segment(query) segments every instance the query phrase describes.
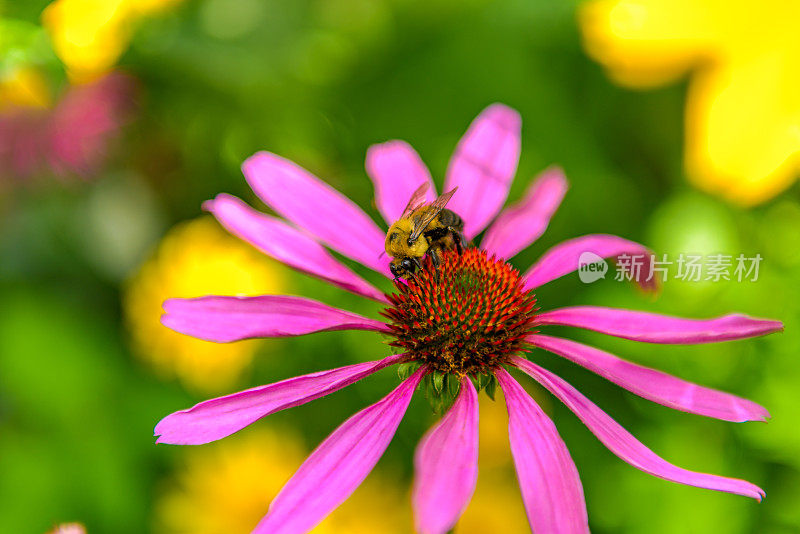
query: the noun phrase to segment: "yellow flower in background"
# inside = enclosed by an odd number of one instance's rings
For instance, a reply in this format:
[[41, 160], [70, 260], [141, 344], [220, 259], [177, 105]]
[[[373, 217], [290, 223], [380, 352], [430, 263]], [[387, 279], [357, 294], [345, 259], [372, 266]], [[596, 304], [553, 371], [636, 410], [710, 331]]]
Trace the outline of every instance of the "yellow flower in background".
[[458, 534], [483, 534], [492, 533], [515, 534], [530, 534], [530, 530], [514, 470], [508, 435], [508, 414], [502, 393], [498, 387], [494, 402], [486, 396], [480, 396], [479, 449], [479, 473], [475, 492], [469, 505], [454, 530]]
[[14, 69], [7, 73], [0, 72], [0, 110], [9, 107], [46, 107], [51, 103], [49, 88], [44, 78], [38, 70], [30, 67], [21, 67]]
[[[261, 425], [258, 429], [200, 448], [193, 448], [185, 459], [185, 466], [179, 469], [174, 481], [156, 505], [156, 532], [163, 534], [248, 534], [266, 513], [270, 502], [310, 452], [297, 436], [286, 430], [279, 431]], [[313, 534], [406, 534], [411, 531], [411, 520], [407, 514], [408, 506], [398, 506], [408, 498], [404, 490], [373, 473], [351, 497], [313, 530]]]
[[584, 5], [579, 15], [588, 53], [605, 66], [615, 81], [631, 87], [650, 87], [670, 82], [693, 70], [686, 107], [685, 162], [688, 176], [699, 187], [744, 205], [756, 204], [767, 200], [788, 187], [800, 173], [800, 29], [800, 3], [796, 0], [765, 0], [758, 2], [743, 0], [593, 0]]
[[153, 14], [181, 1], [179, 0], [56, 0], [43, 11], [42, 22], [50, 35], [54, 50], [65, 65], [70, 76], [77, 81], [89, 80], [110, 70], [128, 47], [134, 31], [141, 18]]
[[255, 351], [263, 341], [251, 340], [225, 344], [219, 344], [200, 340], [173, 331], [160, 324], [163, 300], [174, 297], [193, 297], [215, 294], [255, 295], [286, 292], [286, 269], [227, 233], [213, 219], [204, 217], [178, 225], [167, 233], [153, 257], [142, 266], [139, 272], [127, 285], [124, 296], [124, 309], [127, 323], [137, 353], [165, 377], [177, 376], [185, 385], [195, 389], [213, 391], [228, 388], [251, 361]]
[[[191, 450], [156, 504], [155, 515], [155, 532], [160, 534], [248, 534], [266, 513], [270, 502], [310, 452], [296, 434], [284, 429], [279, 430], [262, 423], [259, 427], [209, 445]], [[479, 477], [474, 497], [454, 530], [459, 534], [529, 534], [530, 530], [517, 484], [508, 442], [508, 419], [502, 395], [498, 389], [497, 402], [482, 397], [481, 402]], [[318, 534], [405, 534], [413, 531], [409, 505], [404, 505], [410, 500], [408, 483], [396, 483], [386, 473], [374, 472], [343, 505], [338, 508], [311, 532]]]

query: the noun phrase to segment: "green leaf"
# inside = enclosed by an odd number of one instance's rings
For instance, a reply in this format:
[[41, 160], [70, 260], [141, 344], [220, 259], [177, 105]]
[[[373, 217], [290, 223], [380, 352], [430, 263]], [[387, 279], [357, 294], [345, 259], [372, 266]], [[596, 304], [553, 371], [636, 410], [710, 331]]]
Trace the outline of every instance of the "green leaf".
[[461, 385], [461, 381], [457, 375], [448, 374], [446, 378], [447, 387], [447, 391], [454, 400], [459, 394]]
[[433, 385], [435, 389], [436, 393], [441, 394], [444, 388], [444, 383], [446, 375], [439, 371], [434, 371], [432, 374]]
[[478, 392], [485, 388], [488, 383], [490, 379], [490, 376], [482, 373], [477, 375], [476, 380], [477, 381], [476, 388]]
[[424, 392], [433, 412], [441, 417], [448, 410], [455, 400], [460, 390], [460, 380], [457, 376], [437, 371], [434, 371], [423, 378], [420, 387]]
[[420, 364], [417, 362], [404, 362], [406, 363], [399, 364], [397, 368], [398, 375], [401, 380], [405, 380], [419, 368]]
[[431, 374], [427, 374], [423, 379], [421, 385], [426, 397], [431, 403], [438, 395], [433, 384], [433, 379]]
[[495, 400], [495, 393], [498, 383], [496, 377], [493, 375], [491, 375], [488, 382], [485, 387], [486, 394], [493, 400]]

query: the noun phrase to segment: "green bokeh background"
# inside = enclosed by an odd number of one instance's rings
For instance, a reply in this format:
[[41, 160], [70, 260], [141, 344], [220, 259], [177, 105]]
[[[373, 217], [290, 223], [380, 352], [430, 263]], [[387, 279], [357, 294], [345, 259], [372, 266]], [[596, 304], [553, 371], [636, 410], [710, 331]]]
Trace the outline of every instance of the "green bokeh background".
[[[554, 162], [564, 168], [572, 187], [546, 235], [512, 262], [523, 269], [555, 242], [587, 233], [614, 233], [646, 244], [658, 252], [763, 255], [758, 282], [699, 284], [668, 282], [656, 301], [611, 279], [584, 286], [572, 275], [542, 288], [537, 297], [544, 308], [580, 303], [619, 306], [701, 318], [735, 311], [784, 320], [786, 332], [760, 339], [693, 347], [651, 346], [583, 332], [568, 335], [643, 364], [756, 400], [772, 412], [770, 423], [732, 424], [680, 413], [639, 399], [590, 373], [538, 350], [531, 355], [569, 380], [659, 454], [680, 466], [753, 480], [768, 492], [761, 505], [746, 498], [676, 485], [643, 474], [608, 453], [567, 409], [553, 401], [548, 407], [581, 473], [593, 533], [800, 533], [800, 427], [795, 406], [800, 378], [798, 319], [800, 315], [800, 210], [797, 187], [761, 207], [743, 211], [688, 187], [681, 165], [684, 86], [635, 93], [614, 86], [582, 51], [573, 2], [530, 0], [485, 1], [347, 0], [323, 1], [195, 0], [142, 24], [119, 67], [139, 79], [140, 107], [107, 168], [94, 182], [65, 185], [52, 180], [0, 190], [0, 533], [41, 533], [59, 520], [82, 520], [92, 534], [150, 532], [157, 489], [179, 460], [181, 448], [153, 445], [152, 426], [164, 415], [203, 399], [174, 382], [160, 381], [133, 358], [121, 313], [121, 286], [172, 224], [199, 215], [201, 202], [224, 190], [255, 202], [238, 167], [254, 151], [265, 148], [295, 160], [355, 200], [379, 221], [363, 162], [368, 145], [397, 137], [413, 144], [440, 185], [451, 151], [474, 115], [495, 100], [517, 109], [523, 117], [522, 157], [510, 198], [519, 198], [533, 175]], [[365, 334], [329, 333], [287, 341], [293, 358], [260, 355], [242, 387], [381, 356], [387, 349]], [[397, 382], [395, 374], [384, 372], [332, 398], [275, 416], [279, 423], [296, 426], [312, 447], [348, 415], [377, 399]], [[400, 484], [409, 485], [414, 444], [433, 420], [425, 401], [415, 401], [380, 466], [405, 474]], [[356, 298], [297, 274], [291, 281], [297, 293], [373, 316], [377, 310]], [[0, 3], [3, 17], [37, 23], [44, 2]], [[358, 266], [352, 267], [387, 290], [388, 284]]]

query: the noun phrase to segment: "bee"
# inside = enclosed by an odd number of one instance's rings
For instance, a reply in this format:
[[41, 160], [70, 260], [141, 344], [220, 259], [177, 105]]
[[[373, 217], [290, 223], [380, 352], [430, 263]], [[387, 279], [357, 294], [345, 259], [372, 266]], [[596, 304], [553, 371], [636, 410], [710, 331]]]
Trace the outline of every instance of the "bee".
[[434, 266], [438, 267], [440, 260], [439, 253], [444, 250], [456, 250], [461, 253], [465, 240], [462, 233], [464, 227], [463, 220], [454, 212], [445, 208], [457, 188], [443, 194], [431, 203], [421, 202], [428, 188], [427, 183], [419, 187], [413, 194], [400, 219], [390, 226], [385, 241], [385, 252], [393, 258], [390, 264], [391, 273], [397, 278], [404, 275], [413, 275], [416, 269], [421, 269], [421, 259], [427, 255], [431, 258]]

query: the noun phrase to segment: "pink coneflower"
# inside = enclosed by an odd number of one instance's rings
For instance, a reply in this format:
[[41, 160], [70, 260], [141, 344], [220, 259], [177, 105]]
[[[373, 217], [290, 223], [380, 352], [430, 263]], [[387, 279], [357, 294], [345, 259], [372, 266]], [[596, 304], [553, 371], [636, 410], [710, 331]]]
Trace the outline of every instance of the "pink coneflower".
[[[426, 534], [443, 534], [453, 527], [472, 496], [477, 474], [478, 390], [500, 383], [509, 413], [510, 444], [531, 529], [539, 534], [589, 532], [581, 483], [576, 468], [552, 421], [507, 371], [511, 366], [527, 373], [568, 406], [609, 449], [632, 466], [670, 481], [762, 499], [763, 491], [750, 482], [680, 469], [657, 456], [568, 383], [521, 355], [539, 347], [573, 361], [641, 396], [672, 408], [729, 421], [765, 420], [768, 411], [751, 401], [693, 384], [576, 342], [537, 333], [547, 325], [574, 326], [632, 340], [654, 343], [695, 344], [751, 337], [782, 330], [782, 323], [734, 314], [705, 321], [603, 307], [571, 307], [539, 312], [533, 290], [576, 269], [579, 255], [588, 250], [604, 258], [649, 253], [644, 246], [612, 235], [586, 235], [555, 246], [522, 275], [505, 261], [540, 237], [568, 188], [561, 171], [550, 169], [537, 178], [522, 201], [501, 212], [519, 157], [521, 119], [515, 111], [496, 103], [480, 114], [459, 143], [446, 174], [445, 190], [459, 187], [448, 207], [464, 218], [466, 238], [473, 240], [493, 219], [478, 248], [446, 254], [438, 270], [429, 265], [388, 296], [335, 259], [324, 245], [389, 277], [388, 258], [383, 255], [384, 232], [350, 200], [293, 163], [271, 153], [259, 153], [243, 164], [244, 176], [260, 198], [289, 222], [254, 211], [237, 198], [222, 194], [205, 205], [228, 230], [285, 264], [383, 304], [386, 323], [297, 296], [217, 297], [166, 300], [162, 323], [180, 332], [207, 340], [226, 342], [255, 337], [293, 336], [322, 331], [353, 329], [374, 331], [391, 338], [400, 353], [386, 358], [297, 377], [204, 402], [165, 417], [154, 429], [160, 443], [201, 444], [223, 438], [270, 414], [325, 396], [388, 366], [402, 363], [409, 374], [392, 393], [343, 422], [310, 456], [283, 488], [254, 532], [301, 533], [309, 531], [359, 486], [387, 448], [419, 383], [426, 381], [427, 389], [444, 397], [452, 390], [453, 404], [441, 420], [422, 438], [415, 455], [414, 511], [417, 530]], [[417, 186], [428, 182], [430, 198], [435, 198], [430, 175], [410, 145], [395, 140], [369, 149], [366, 166], [375, 184], [377, 206], [388, 224], [394, 223]]]

